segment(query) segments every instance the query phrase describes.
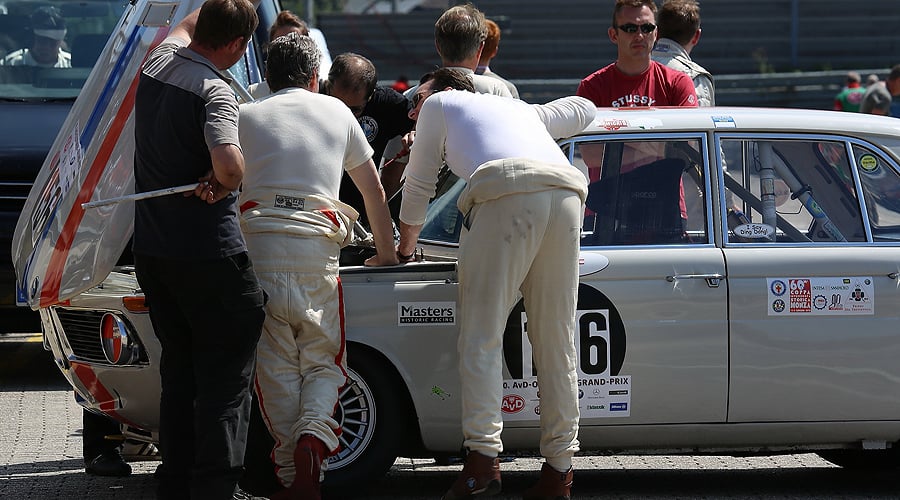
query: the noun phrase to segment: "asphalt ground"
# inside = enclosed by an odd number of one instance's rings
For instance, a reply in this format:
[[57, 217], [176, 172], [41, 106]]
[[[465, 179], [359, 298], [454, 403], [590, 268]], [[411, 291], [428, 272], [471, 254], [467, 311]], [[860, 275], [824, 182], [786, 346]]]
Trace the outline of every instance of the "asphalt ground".
[[[0, 335], [0, 499], [136, 499], [154, 499], [154, 471], [159, 462], [132, 462], [133, 474], [125, 478], [104, 478], [85, 475], [83, 468], [81, 439], [81, 411], [66, 383], [41, 345], [39, 335]], [[812, 453], [769, 457], [738, 458], [725, 456], [632, 456], [628, 455], [576, 457], [574, 499], [900, 499], [900, 483], [895, 472], [849, 471], [833, 466]], [[357, 498], [366, 499], [438, 499], [455, 477], [461, 465], [438, 465], [433, 460], [400, 458], [385, 478], [367, 487]], [[518, 458], [502, 464], [504, 491], [494, 499], [516, 499], [538, 476], [540, 460]]]

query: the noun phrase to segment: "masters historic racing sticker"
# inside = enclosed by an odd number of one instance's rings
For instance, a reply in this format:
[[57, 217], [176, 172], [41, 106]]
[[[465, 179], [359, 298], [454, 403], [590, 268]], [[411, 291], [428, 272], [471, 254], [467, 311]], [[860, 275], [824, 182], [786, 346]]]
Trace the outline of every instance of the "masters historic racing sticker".
[[871, 277], [814, 277], [810, 278], [767, 278], [768, 316], [827, 315], [874, 315], [874, 285]]
[[[625, 359], [626, 342], [624, 325], [618, 313], [609, 299], [596, 289], [584, 284], [579, 284], [575, 331], [575, 345], [577, 357], [578, 395], [581, 418], [612, 417], [626, 417], [630, 415], [631, 399], [631, 376], [620, 374]], [[540, 395], [537, 382], [537, 372], [533, 362], [531, 345], [528, 340], [528, 322], [521, 299], [510, 315], [504, 335], [503, 344], [505, 367], [510, 377], [503, 380], [503, 396], [501, 408], [504, 421], [536, 421], [540, 415]]]
[[442, 325], [455, 325], [456, 311], [456, 302], [448, 301], [441, 301], [437, 302], [398, 302], [398, 326], [427, 326], [439, 324]]

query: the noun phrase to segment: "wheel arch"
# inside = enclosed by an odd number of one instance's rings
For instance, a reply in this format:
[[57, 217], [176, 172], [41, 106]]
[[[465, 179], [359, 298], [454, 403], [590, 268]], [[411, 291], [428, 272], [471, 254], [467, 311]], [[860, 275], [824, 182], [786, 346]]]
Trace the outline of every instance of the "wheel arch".
[[406, 429], [414, 429], [416, 432], [406, 433], [406, 438], [400, 445], [401, 456], [420, 456], [425, 450], [422, 438], [418, 414], [409, 390], [409, 386], [394, 363], [378, 349], [363, 343], [347, 340], [348, 365], [354, 369], [354, 358], [362, 357], [370, 362], [377, 364], [381, 369], [383, 374], [390, 378], [393, 387], [403, 390], [398, 392], [402, 403], [401, 414], [404, 419], [403, 424]]

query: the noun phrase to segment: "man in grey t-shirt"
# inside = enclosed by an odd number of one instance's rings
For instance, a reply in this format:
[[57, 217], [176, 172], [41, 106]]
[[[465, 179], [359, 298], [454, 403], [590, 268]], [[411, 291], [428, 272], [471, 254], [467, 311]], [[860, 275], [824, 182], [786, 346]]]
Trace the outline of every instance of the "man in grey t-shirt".
[[865, 94], [860, 105], [860, 112], [863, 113], [900, 117], [900, 102], [894, 102], [894, 97], [900, 95], [900, 64], [892, 67], [891, 71], [887, 80], [870, 85]]

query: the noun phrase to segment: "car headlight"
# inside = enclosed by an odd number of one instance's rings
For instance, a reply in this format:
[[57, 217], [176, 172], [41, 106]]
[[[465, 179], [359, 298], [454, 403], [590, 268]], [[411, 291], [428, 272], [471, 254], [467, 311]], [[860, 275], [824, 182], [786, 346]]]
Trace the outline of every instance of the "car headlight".
[[134, 340], [130, 335], [125, 322], [118, 315], [111, 313], [106, 313], [102, 318], [100, 327], [102, 349], [107, 361], [114, 365], [126, 365], [134, 363], [138, 358], [138, 346]]

